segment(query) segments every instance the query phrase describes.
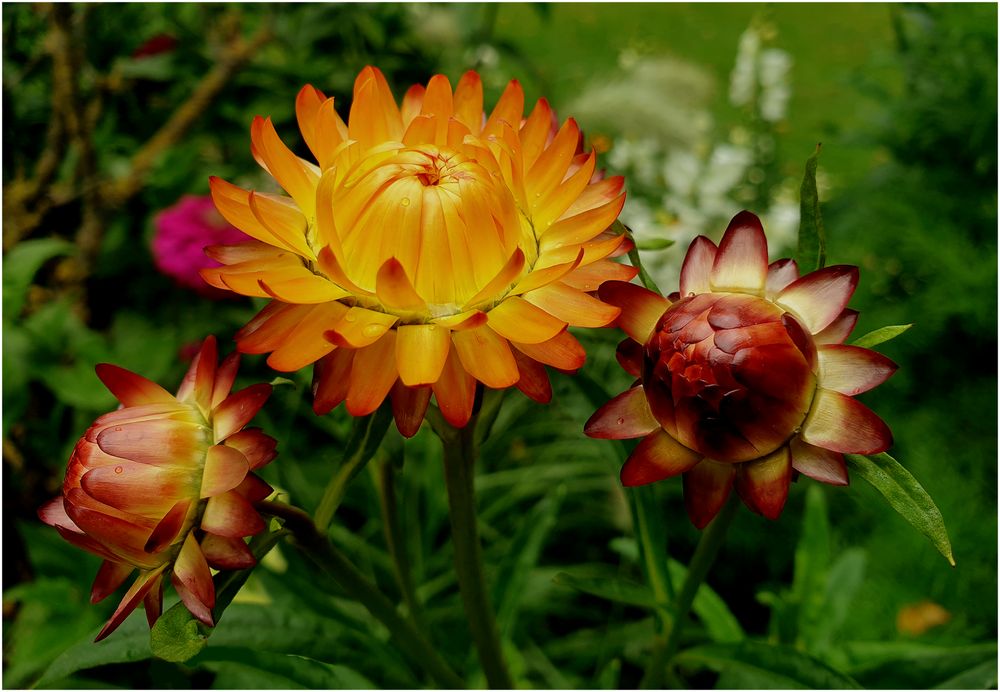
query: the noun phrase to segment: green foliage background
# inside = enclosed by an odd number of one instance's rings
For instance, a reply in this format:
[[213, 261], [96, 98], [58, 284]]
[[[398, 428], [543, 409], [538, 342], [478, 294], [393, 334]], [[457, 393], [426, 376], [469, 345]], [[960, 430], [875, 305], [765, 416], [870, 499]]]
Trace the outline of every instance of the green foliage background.
[[[509, 78], [520, 77], [531, 100], [544, 94], [558, 109], [593, 80], [612, 73], [619, 51], [665, 52], [700, 65], [725, 85], [738, 36], [755, 16], [766, 12], [795, 61], [789, 117], [779, 134], [777, 165], [785, 175], [799, 175], [817, 140], [824, 143], [821, 165], [838, 183], [822, 197], [830, 263], [858, 264], [863, 278], [851, 306], [862, 311], [856, 335], [886, 324], [916, 323], [906, 335], [880, 348], [902, 367], [888, 383], [863, 397], [895, 431], [894, 453], [936, 500], [948, 525], [958, 565], [952, 569], [862, 481], [844, 490], [797, 483], [779, 522], [769, 522], [741, 509], [671, 672], [673, 684], [700, 687], [995, 687], [997, 622], [997, 120], [996, 6], [623, 5], [444, 5], [428, 14], [404, 5], [93, 5], [74, 7], [72, 28], [84, 48], [77, 84], [81, 99], [103, 94], [94, 122], [92, 167], [72, 144], [62, 150], [41, 216], [31, 223], [23, 194], [45, 152], [53, 89], [47, 8], [28, 4], [3, 7], [4, 225], [3, 310], [4, 555], [4, 686], [9, 687], [415, 687], [429, 684], [393, 648], [382, 628], [284, 545], [270, 554], [228, 610], [202, 653], [182, 665], [151, 658], [148, 632], [140, 614], [100, 646], [90, 641], [116, 599], [91, 607], [86, 598], [99, 561], [69, 546], [34, 517], [39, 504], [58, 493], [70, 449], [95, 416], [115, 405], [92, 371], [96, 362], [116, 362], [173, 388], [184, 370], [180, 350], [212, 332], [225, 343], [257, 308], [248, 300], [209, 301], [173, 284], [154, 269], [149, 249], [153, 215], [186, 194], [206, 194], [209, 174], [259, 188], [265, 180], [249, 155], [248, 125], [254, 114], [270, 115], [289, 142], [295, 141], [293, 96], [307, 81], [337, 97], [343, 115], [359, 68], [375, 63], [399, 92], [441, 70], [454, 80], [470, 66], [482, 71], [491, 103]], [[590, 357], [580, 379], [554, 375], [554, 402], [544, 409], [511, 392], [483, 453], [477, 488], [489, 576], [515, 678], [525, 687], [635, 687], [648, 656], [653, 624], [626, 498], [617, 482], [618, 448], [584, 438], [580, 428], [594, 408], [583, 382], [616, 393], [629, 384], [613, 359], [616, 332], [582, 333]], [[396, 490], [424, 618], [445, 658], [472, 681], [483, 682], [470, 649], [452, 569], [438, 440], [424, 429], [407, 448]], [[308, 371], [277, 391], [257, 421], [279, 440], [280, 457], [266, 472], [292, 503], [313, 511], [351, 425], [343, 411], [318, 419], [310, 411]], [[133, 157], [234, 44], [263, 28], [271, 34], [176, 143], [161, 152], [133, 196], [101, 213], [97, 252], [81, 274], [78, 258], [88, 177], [114, 185], [136, 174]], [[386, 547], [374, 464], [349, 487], [330, 535], [393, 598], [398, 595]], [[661, 513], [676, 581], [698, 538], [683, 514], [680, 482], [663, 482], [650, 491]], [[949, 619], [916, 635], [897, 629], [899, 611], [922, 601], [940, 605]], [[161, 32], [177, 38], [174, 50], [140, 60], [128, 56]], [[273, 378], [260, 357], [244, 358], [243, 384]], [[711, 104], [719, 128], [743, 118], [719, 94]]]

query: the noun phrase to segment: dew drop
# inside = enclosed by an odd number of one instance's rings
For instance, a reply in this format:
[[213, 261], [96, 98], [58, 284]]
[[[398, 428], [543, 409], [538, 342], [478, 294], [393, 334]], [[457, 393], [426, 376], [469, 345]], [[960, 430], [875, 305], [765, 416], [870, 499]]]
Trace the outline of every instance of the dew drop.
[[124, 429], [120, 426], [116, 426], [114, 429], [115, 432], [120, 432]]
[[625, 422], [625, 418], [623, 417], [619, 417], [617, 420], [617, 424], [619, 425], [623, 425]]
[[119, 465], [115, 467], [114, 472], [117, 474], [121, 474], [123, 471], [123, 467]]
[[383, 332], [383, 328], [376, 324], [372, 324], [365, 326], [362, 330], [363, 335], [367, 337], [374, 337], [381, 334]]
[[435, 331], [437, 329], [437, 325], [433, 324], [429, 324], [428, 327], [428, 331], [431, 332]]
[[403, 197], [400, 202], [401, 206], [405, 207], [409, 206], [410, 202], [409, 198]]
[[348, 322], [354, 322], [358, 319], [356, 314], [352, 312], [348, 312], [344, 317], [344, 320]]

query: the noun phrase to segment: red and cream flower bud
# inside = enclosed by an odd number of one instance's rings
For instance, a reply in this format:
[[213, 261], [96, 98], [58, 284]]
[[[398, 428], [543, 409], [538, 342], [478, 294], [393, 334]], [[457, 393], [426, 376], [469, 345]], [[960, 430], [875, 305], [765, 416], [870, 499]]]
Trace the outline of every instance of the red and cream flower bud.
[[734, 486], [749, 508], [772, 519], [781, 514], [794, 470], [826, 483], [845, 485], [848, 481], [843, 453], [871, 454], [886, 450], [891, 444], [891, 432], [875, 414], [851, 397], [884, 382], [897, 368], [889, 359], [867, 349], [843, 345], [858, 316], [846, 306], [858, 282], [856, 267], [830, 266], [800, 278], [794, 260], [781, 260], [768, 265], [766, 240], [758, 217], [744, 211], [733, 219], [718, 247], [704, 236], [696, 239], [689, 249], [680, 276], [680, 290], [668, 300], [637, 286], [613, 280], [600, 288], [601, 299], [622, 309], [618, 322], [630, 337], [618, 347], [619, 363], [639, 379], [634, 387], [607, 403], [587, 423], [586, 434], [599, 438], [643, 438], [621, 470], [624, 485], [641, 485], [683, 473], [686, 505], [693, 523], [701, 529], [715, 516]]
[[96, 640], [104, 639], [143, 601], [150, 627], [161, 613], [163, 582], [168, 576], [186, 606], [196, 618], [211, 626], [215, 595], [210, 569], [242, 569], [256, 562], [243, 538], [261, 532], [266, 526], [252, 504], [270, 495], [272, 488], [252, 472], [275, 458], [275, 440], [257, 429], [243, 429], [270, 396], [271, 386], [261, 383], [231, 394], [240, 356], [234, 353], [218, 364], [215, 337], [207, 337], [175, 396], [143, 377], [113, 365], [97, 365], [98, 376], [123, 406], [98, 418], [78, 442], [69, 461], [62, 495], [40, 508], [39, 517], [57, 529], [66, 540], [105, 559], [93, 585], [91, 600], [95, 603], [110, 595], [137, 569], [139, 574]]

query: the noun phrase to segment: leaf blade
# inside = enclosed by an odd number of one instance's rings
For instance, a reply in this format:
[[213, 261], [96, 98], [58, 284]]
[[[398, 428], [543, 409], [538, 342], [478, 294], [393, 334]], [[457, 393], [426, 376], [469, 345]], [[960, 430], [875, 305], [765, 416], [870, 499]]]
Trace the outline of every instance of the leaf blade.
[[800, 223], [796, 259], [802, 275], [824, 267], [826, 258], [825, 241], [825, 231], [821, 215], [816, 177], [821, 144], [817, 144], [815, 152], [807, 159], [805, 172], [800, 189]]

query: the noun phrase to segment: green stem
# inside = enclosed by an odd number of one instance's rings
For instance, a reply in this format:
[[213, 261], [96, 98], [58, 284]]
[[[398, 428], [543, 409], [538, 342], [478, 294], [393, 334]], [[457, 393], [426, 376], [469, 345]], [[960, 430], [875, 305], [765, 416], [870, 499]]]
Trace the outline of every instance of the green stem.
[[387, 546], [393, 562], [396, 579], [410, 618], [413, 625], [424, 632], [428, 631], [423, 616], [422, 607], [417, 597], [411, 574], [411, 567], [400, 522], [395, 491], [395, 470], [391, 460], [383, 459], [378, 464], [378, 487], [382, 518]]
[[360, 602], [377, 619], [388, 629], [392, 637], [413, 662], [420, 665], [442, 688], [455, 689], [464, 689], [467, 685], [448, 665], [426, 639], [406, 620], [399, 615], [395, 607], [368, 578], [360, 572], [319, 530], [307, 513], [297, 508], [279, 502], [263, 501], [255, 505], [262, 513], [283, 519], [285, 528], [291, 531], [298, 546], [307, 557], [328, 574], [353, 598]]
[[443, 444], [445, 478], [449, 501], [449, 513], [453, 539], [456, 574], [473, 641], [489, 686], [493, 689], [513, 689], [514, 684], [505, 664], [494, 610], [490, 600], [483, 569], [482, 552], [478, 532], [474, 493], [474, 464], [477, 454], [475, 439], [476, 420], [475, 416], [463, 429], [456, 429], [445, 422], [438, 412], [429, 410], [427, 418]]
[[648, 668], [641, 684], [644, 689], [662, 688], [666, 665], [676, 652], [679, 646], [682, 629], [697, 593], [720, 550], [739, 503], [738, 498], [733, 494], [717, 516], [706, 528], [702, 534], [688, 568], [687, 574], [671, 610], [671, 618], [663, 636], [654, 639], [653, 650]]

